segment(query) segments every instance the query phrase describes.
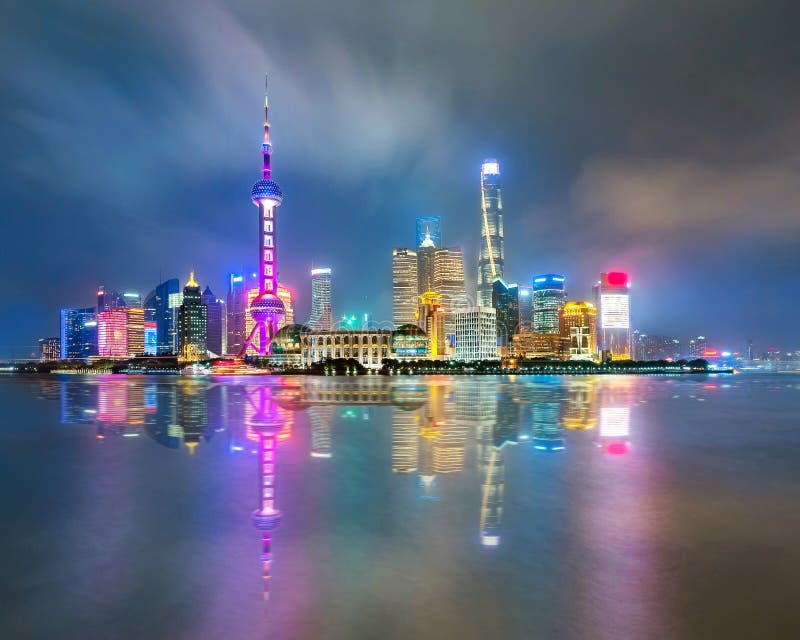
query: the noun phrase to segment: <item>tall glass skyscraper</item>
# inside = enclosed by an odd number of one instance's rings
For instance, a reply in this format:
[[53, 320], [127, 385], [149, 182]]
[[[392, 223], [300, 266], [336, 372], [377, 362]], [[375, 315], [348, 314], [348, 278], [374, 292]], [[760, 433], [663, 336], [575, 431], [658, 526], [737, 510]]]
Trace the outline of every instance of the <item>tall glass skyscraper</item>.
[[497, 313], [497, 346], [503, 348], [508, 348], [512, 343], [513, 335], [518, 332], [519, 322], [519, 292], [518, 285], [514, 283], [510, 284], [501, 279], [496, 279], [492, 287], [492, 305]]
[[216, 356], [221, 356], [227, 353], [227, 319], [226, 315], [225, 302], [214, 295], [209, 286], [207, 286], [202, 295], [201, 300], [207, 309], [207, 337], [206, 342], [207, 350]]
[[439, 248], [443, 246], [441, 231], [441, 217], [437, 216], [430, 216], [426, 217], [416, 217], [416, 247], [422, 246], [425, 241], [426, 236], [429, 235], [435, 247]]
[[405, 324], [417, 324], [416, 314], [418, 306], [418, 261], [416, 252], [406, 248], [394, 248], [393, 253], [392, 269], [393, 301], [393, 322], [398, 327]]
[[477, 302], [479, 306], [490, 307], [492, 299], [492, 284], [496, 278], [502, 278], [504, 274], [504, 244], [502, 200], [499, 163], [494, 159], [487, 159], [482, 163], [480, 184], [481, 192], [481, 241], [478, 265]]
[[207, 327], [208, 319], [206, 306], [202, 302], [202, 296], [199, 285], [194, 279], [194, 272], [192, 272], [189, 280], [183, 290], [183, 302], [179, 309], [178, 318], [178, 345], [180, 355], [187, 360], [198, 360], [206, 357], [207, 347]]
[[532, 287], [523, 285], [520, 285], [518, 290], [519, 306], [519, 326], [518, 333], [533, 332], [533, 302]]
[[97, 321], [94, 307], [80, 309], [62, 309], [60, 316], [60, 359], [78, 358], [83, 359], [97, 354]]
[[311, 270], [312, 285], [311, 308], [311, 315], [308, 323], [310, 328], [319, 331], [333, 331], [332, 289], [331, 284], [331, 278], [332, 270], [329, 268], [316, 268]]
[[535, 332], [540, 333], [559, 334], [559, 312], [565, 301], [565, 277], [558, 274], [545, 274], [533, 277], [533, 319]]
[[145, 322], [154, 322], [156, 326], [155, 355], [164, 355], [173, 353], [176, 333], [175, 316], [170, 305], [170, 295], [180, 293], [180, 285], [177, 277], [165, 281], [156, 286], [146, 297], [144, 305]]
[[620, 272], [601, 273], [600, 281], [594, 286], [595, 304], [598, 310], [598, 349], [609, 352], [613, 359], [628, 359], [631, 355], [631, 331], [629, 281], [627, 273]]

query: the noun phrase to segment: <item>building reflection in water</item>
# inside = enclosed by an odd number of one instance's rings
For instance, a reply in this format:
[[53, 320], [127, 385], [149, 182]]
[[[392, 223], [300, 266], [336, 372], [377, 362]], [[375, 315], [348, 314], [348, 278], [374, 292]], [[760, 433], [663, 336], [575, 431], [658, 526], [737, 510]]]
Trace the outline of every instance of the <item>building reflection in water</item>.
[[[84, 380], [59, 380], [62, 424], [96, 424], [98, 437], [147, 435], [164, 447], [180, 449], [182, 444], [190, 454], [219, 431], [226, 431], [230, 453], [253, 453], [259, 464], [259, 502], [251, 521], [261, 533], [264, 598], [269, 598], [273, 535], [282, 518], [275, 496], [278, 445], [292, 438], [298, 414], [307, 414], [310, 434], [309, 457], [316, 459], [331, 459], [334, 450], [333, 431], [334, 419], [372, 419], [371, 405], [388, 405], [391, 418], [391, 472], [399, 476], [415, 476], [419, 501], [442, 500], [441, 477], [461, 473], [474, 459], [480, 484], [479, 539], [483, 547], [497, 547], [501, 544], [507, 457], [513, 445], [522, 445], [518, 452], [527, 457], [534, 452], [565, 452], [567, 437], [584, 438], [581, 431], [597, 428], [594, 440], [603, 452], [617, 454], [629, 452], [630, 417], [629, 383], [575, 377], [558, 382], [486, 381], [480, 378], [430, 378], [423, 383], [415, 379], [366, 377], [354, 379], [286, 378], [243, 383], [234, 379], [186, 379], [157, 381], [110, 375]], [[468, 455], [474, 443], [475, 456]]]

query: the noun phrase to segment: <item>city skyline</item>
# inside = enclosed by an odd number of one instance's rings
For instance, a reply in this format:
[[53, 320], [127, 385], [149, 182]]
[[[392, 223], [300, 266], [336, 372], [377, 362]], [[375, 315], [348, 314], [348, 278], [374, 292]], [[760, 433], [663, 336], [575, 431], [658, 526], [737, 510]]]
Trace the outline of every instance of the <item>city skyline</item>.
[[[272, 117], [280, 130], [281, 181], [288, 198], [281, 220], [282, 256], [280, 280], [298, 295], [298, 318], [308, 318], [307, 273], [310, 264], [329, 264], [336, 273], [335, 308], [369, 310], [375, 319], [391, 318], [391, 264], [384, 258], [393, 246], [408, 246], [417, 217], [440, 216], [447, 231], [447, 245], [463, 246], [466, 277], [472, 283], [479, 244], [477, 170], [484, 158], [497, 157], [503, 172], [506, 280], [527, 284], [535, 273], [558, 272], [568, 276], [570, 300], [588, 300], [599, 271], [628, 271], [634, 297], [633, 328], [651, 334], [710, 337], [717, 344], [741, 351], [751, 338], [759, 351], [771, 345], [794, 350], [794, 300], [785, 296], [799, 267], [794, 176], [784, 162], [793, 139], [789, 107], [753, 102], [758, 117], [741, 124], [734, 116], [704, 118], [695, 105], [731, 104], [729, 92], [716, 84], [710, 95], [680, 90], [684, 78], [663, 52], [653, 49], [661, 92], [672, 90], [677, 104], [654, 105], [644, 88], [619, 87], [622, 72], [612, 66], [597, 81], [617, 86], [619, 95], [602, 89], [562, 56], [558, 80], [545, 73], [542, 81], [553, 97], [525, 100], [533, 86], [513, 72], [514, 60], [503, 54], [510, 71], [474, 87], [473, 107], [451, 124], [447, 99], [423, 92], [424, 82], [406, 77], [407, 92], [397, 95], [379, 83], [403, 114], [423, 124], [406, 139], [398, 140], [378, 115], [367, 137], [357, 135], [384, 100], [362, 83], [354, 54], [326, 63], [320, 72], [341, 80], [333, 97], [327, 87], [309, 83], [289, 56], [296, 46], [267, 51], [257, 37], [263, 16], [251, 21], [214, 4], [202, 8], [226, 25], [209, 51], [194, 48], [198, 34], [192, 25], [175, 23], [178, 51], [157, 51], [156, 60], [173, 60], [166, 77], [169, 92], [148, 77], [149, 63], [134, 55], [123, 82], [102, 65], [78, 78], [74, 65], [92, 44], [74, 38], [46, 39], [60, 18], [91, 34], [87, 13], [36, 17], [38, 56], [2, 72], [18, 104], [9, 133], [10, 151], [3, 160], [5, 236], [25, 239], [44, 223], [54, 231], [33, 242], [15, 242], [0, 259], [3, 274], [23, 268], [24, 277], [8, 279], [10, 305], [21, 311], [0, 320], [0, 357], [29, 355], [40, 337], [56, 335], [59, 309], [89, 307], [96, 282], [147, 292], [165, 275], [178, 278], [193, 266], [203, 283], [222, 293], [227, 272], [238, 271], [251, 252], [251, 211], [241, 195], [254, 166], [252, 119], [258, 115], [258, 78], [267, 69], [281, 98]], [[320, 118], [302, 105], [307, 96], [332, 97], [330, 117], [346, 126], [332, 127], [342, 164], [334, 173], [313, 148], [308, 132], [320, 128]], [[595, 27], [601, 50], [619, 56], [639, 25], [659, 32], [654, 16], [632, 14], [618, 7], [616, 33], [625, 37], [615, 46], [605, 21]], [[155, 22], [136, 32], [122, 35], [109, 45], [109, 63], [142, 45], [166, 43]], [[701, 54], [698, 78], [715, 72], [757, 85], [757, 73]], [[357, 260], [343, 234], [341, 220], [325, 212], [345, 208], [358, 228], [378, 238], [359, 247]], [[785, 78], [792, 70], [751, 38], [739, 45], [755, 56], [753, 64]], [[159, 117], [177, 108], [197, 125], [176, 131], [162, 130]], [[423, 138], [431, 147], [421, 159], [397, 168], [392, 157], [405, 158]], [[116, 34], [128, 15], [122, 7], [99, 8]], [[229, 77], [224, 55], [246, 51], [254, 53]], [[455, 97], [466, 89], [459, 66], [443, 89]], [[131, 131], [124, 155], [108, 143], [121, 130]], [[105, 109], [85, 114], [77, 88]], [[464, 44], [451, 35], [441, 43], [445, 51], [458, 52]], [[500, 87], [511, 93], [506, 106], [489, 98]], [[727, 51], [723, 36], [703, 45], [715, 52]], [[49, 181], [50, 172], [31, 171], [33, 165], [52, 167], [64, 179]], [[26, 19], [26, 9], [16, 6], [7, 25]], [[667, 136], [663, 130], [689, 112], [688, 121]], [[177, 191], [196, 194], [191, 213]], [[731, 18], [747, 22], [748, 10], [738, 6]], [[348, 27], [334, 20], [331, 33], [338, 38]], [[573, 46], [587, 35], [568, 32], [567, 42]], [[615, 100], [620, 100], [622, 118], [610, 117]], [[421, 35], [405, 24], [400, 35], [411, 38]], [[522, 43], [520, 34], [511, 29], [509, 42]], [[218, 119], [227, 136], [198, 134], [219, 130]], [[356, 52], [376, 45], [354, 41]], [[64, 244], [71, 259], [60, 265]], [[691, 13], [690, 6], [679, 5], [677, 14]], [[58, 214], [44, 202], [59, 201]], [[53, 129], [62, 117], [72, 125]], [[152, 97], [153, 107], [142, 105], [143, 96]], [[693, 14], [698, 29], [707, 19]], [[788, 37], [776, 27], [778, 43]], [[601, 109], [585, 106], [600, 99]]]

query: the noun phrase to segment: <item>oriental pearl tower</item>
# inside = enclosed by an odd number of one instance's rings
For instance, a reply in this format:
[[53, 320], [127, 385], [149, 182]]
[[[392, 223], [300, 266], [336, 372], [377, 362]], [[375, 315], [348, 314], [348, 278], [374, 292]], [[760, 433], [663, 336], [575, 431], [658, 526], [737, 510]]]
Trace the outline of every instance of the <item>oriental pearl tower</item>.
[[268, 117], [268, 105], [267, 84], [265, 78], [265, 101], [264, 140], [261, 146], [262, 158], [262, 178], [254, 184], [251, 190], [251, 201], [259, 208], [259, 296], [252, 301], [249, 312], [255, 324], [239, 352], [240, 357], [247, 355], [248, 350], [256, 355], [267, 356], [272, 354], [272, 340], [278, 324], [285, 317], [285, 308], [281, 299], [277, 296], [276, 229], [276, 220], [277, 210], [283, 199], [282, 191], [278, 184], [271, 179], [271, 168], [270, 161], [272, 148], [270, 142], [270, 129]]

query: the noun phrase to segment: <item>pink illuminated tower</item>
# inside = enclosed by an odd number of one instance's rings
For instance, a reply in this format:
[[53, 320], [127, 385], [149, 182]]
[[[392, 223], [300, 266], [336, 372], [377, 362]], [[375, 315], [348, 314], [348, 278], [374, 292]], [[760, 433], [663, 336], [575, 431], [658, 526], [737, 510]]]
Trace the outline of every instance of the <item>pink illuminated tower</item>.
[[259, 450], [259, 467], [260, 483], [259, 506], [252, 514], [252, 521], [255, 527], [262, 532], [262, 547], [261, 560], [263, 572], [263, 594], [265, 602], [269, 599], [269, 591], [272, 559], [271, 540], [272, 531], [281, 523], [281, 511], [275, 507], [275, 485], [276, 459], [278, 434], [284, 423], [278, 411], [277, 404], [272, 395], [272, 388], [265, 386], [246, 387], [247, 404], [245, 408], [245, 421], [248, 428], [258, 434]]
[[265, 79], [265, 103], [264, 140], [261, 147], [263, 160], [262, 171], [262, 179], [254, 184], [251, 191], [251, 201], [259, 208], [259, 296], [251, 302], [250, 313], [255, 325], [242, 347], [239, 356], [247, 355], [248, 350], [257, 355], [272, 355], [272, 339], [277, 329], [277, 325], [285, 317], [285, 308], [281, 299], [277, 296], [276, 227], [277, 208], [282, 203], [283, 195], [279, 185], [271, 179], [271, 170], [270, 161], [272, 148], [270, 142], [268, 112], [268, 99]]

